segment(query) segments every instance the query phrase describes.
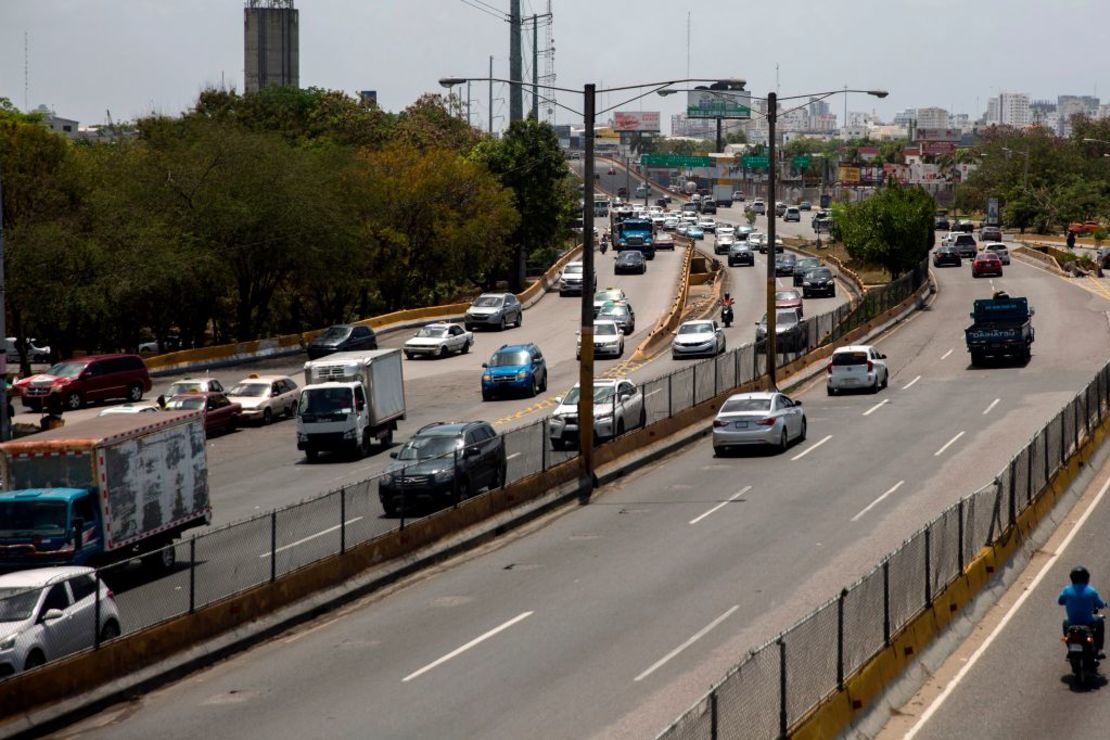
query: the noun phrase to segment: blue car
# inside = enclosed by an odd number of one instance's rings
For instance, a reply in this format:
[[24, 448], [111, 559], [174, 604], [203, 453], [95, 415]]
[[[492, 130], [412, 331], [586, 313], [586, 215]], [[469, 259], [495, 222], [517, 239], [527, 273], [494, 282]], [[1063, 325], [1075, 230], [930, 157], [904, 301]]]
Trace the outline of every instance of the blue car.
[[500, 395], [521, 393], [533, 397], [547, 389], [548, 377], [546, 362], [539, 347], [534, 343], [502, 345], [483, 366], [483, 372], [481, 381], [483, 401], [489, 401]]
[[686, 236], [691, 239], [698, 240], [704, 240], [704, 230], [700, 227], [691, 224], [686, 231]]

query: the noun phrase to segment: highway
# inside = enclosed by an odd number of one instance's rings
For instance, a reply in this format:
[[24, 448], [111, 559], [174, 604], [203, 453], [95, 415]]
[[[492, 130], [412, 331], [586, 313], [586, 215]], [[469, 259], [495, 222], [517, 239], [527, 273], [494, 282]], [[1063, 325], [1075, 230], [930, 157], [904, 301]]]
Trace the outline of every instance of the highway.
[[[1035, 268], [1016, 262], [1000, 280], [973, 280], [969, 268], [940, 270], [937, 301], [880, 340], [891, 367], [891, 387], [880, 394], [826, 397], [819, 378], [799, 392], [809, 419], [809, 440], [780, 456], [759, 454], [717, 459], [707, 438], [604, 489], [591, 505], [562, 511], [526, 535], [508, 538], [393, 592], [345, 610], [80, 725], [76, 735], [92, 737], [187, 737], [219, 727], [221, 734], [255, 737], [319, 735], [357, 737], [655, 735], [751, 649], [788, 626], [869, 570], [879, 558], [952, 502], [984, 483], [1103, 364], [1110, 336], [1106, 300]], [[995, 287], [1028, 297], [1037, 310], [1035, 355], [1026, 367], [969, 368], [962, 335], [973, 298], [987, 296]]]

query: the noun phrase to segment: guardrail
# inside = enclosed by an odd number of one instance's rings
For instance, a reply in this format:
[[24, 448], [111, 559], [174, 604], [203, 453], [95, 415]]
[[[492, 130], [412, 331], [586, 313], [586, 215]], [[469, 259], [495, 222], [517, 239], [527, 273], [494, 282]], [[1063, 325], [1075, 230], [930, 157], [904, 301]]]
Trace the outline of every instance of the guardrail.
[[[336, 586], [371, 567], [406, 557], [475, 523], [507, 511], [578, 478], [577, 451], [552, 438], [557, 426], [549, 417], [481, 444], [476, 459], [461, 448], [443, 457], [368, 478], [296, 504], [201, 534], [170, 546], [176, 567], [153, 582], [139, 558], [98, 569], [94, 578], [114, 589], [122, 636], [102, 635], [95, 619], [75, 641], [94, 649], [0, 681], [0, 718], [101, 685], [325, 588]], [[711, 417], [731, 392], [754, 389], [765, 373], [765, 355], [759, 345], [747, 344], [640, 384], [640, 408], [622, 416], [615, 405], [610, 423], [596, 426], [613, 439], [600, 443], [595, 460], [601, 465], [675, 431]], [[853, 342], [911, 305], [927, 281], [926, 263], [913, 273], [867, 295], [863, 300], [805, 320], [798, 344], [778, 356], [784, 377], [829, 354], [837, 342]], [[491, 444], [504, 446], [504, 463], [490, 479], [478, 474], [468, 461], [482, 458]], [[421, 507], [421, 488], [436, 486], [438, 503], [448, 507], [428, 515]], [[385, 508], [396, 508], [395, 516], [381, 517], [376, 499], [381, 491], [394, 492]]]
[[946, 625], [950, 624], [1010, 557], [1027, 534], [1063, 492], [1094, 447], [1104, 439], [1110, 408], [1110, 367], [1109, 363], [996, 475], [992, 483], [964, 497], [914, 534], [866, 575], [793, 626], [752, 652], [659, 737], [668, 740], [694, 740], [722, 738], [840, 737], [857, 717], [873, 708], [879, 696]]
[[[645, 337], [633, 352], [633, 358], [638, 360], [648, 358], [652, 353], [652, 348], [657, 347], [662, 338], [666, 338], [681, 323], [681, 319], [686, 307], [686, 303], [689, 292], [691, 264], [695, 248], [693, 240], [683, 238], [686, 247], [682, 265], [679, 275], [674, 298], [668, 311]], [[677, 244], [679, 239], [676, 235], [675, 239]]]

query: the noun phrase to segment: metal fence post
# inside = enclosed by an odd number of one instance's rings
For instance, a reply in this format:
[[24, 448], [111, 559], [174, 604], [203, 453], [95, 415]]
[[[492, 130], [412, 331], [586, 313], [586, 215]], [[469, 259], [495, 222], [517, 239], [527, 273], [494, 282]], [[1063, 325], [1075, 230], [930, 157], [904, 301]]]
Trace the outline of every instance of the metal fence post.
[[1012, 527], [1016, 522], [1016, 495], [1015, 486], [1016, 464], [1016, 458], [1012, 458], [1010, 463], [1009, 488], [1009, 522]]
[[190, 537], [189, 550], [190, 561], [189, 574], [189, 613], [195, 612], [195, 578], [196, 556], [196, 536]]
[[787, 705], [787, 685], [786, 662], [786, 649], [785, 642], [781, 634], [777, 641], [779, 646], [780, 680], [780, 737], [784, 738], [787, 737], [788, 724]]
[[848, 591], [845, 587], [840, 593], [838, 598], [837, 613], [837, 691], [844, 691], [844, 667], [845, 663], [844, 634], [844, 617], [845, 599]]
[[341, 487], [340, 492], [340, 554], [345, 553], [346, 547], [346, 531], [345, 527], [346, 519], [346, 487]]
[[1079, 447], [1079, 421], [1078, 410], [1079, 412], [1078, 395], [1073, 400], [1072, 404], [1073, 408], [1073, 439], [1075, 443], [1075, 449], [1078, 453]]
[[958, 568], [961, 575], [963, 574], [965, 567], [965, 503], [966, 499], [960, 498], [958, 502], [957, 512], [958, 514], [958, 539], [959, 543], [958, 550]]
[[716, 688], [710, 692], [709, 700], [710, 718], [710, 736], [711, 740], [717, 740], [719, 732], [718, 727], [718, 705]]
[[734, 387], [739, 386], [742, 382], [741, 365], [740, 358], [742, 353], [743, 345], [740, 347], [733, 351], [734, 359]]
[[720, 394], [719, 379], [719, 363], [718, 356], [715, 355], [713, 360], [714, 368], [714, 397]]
[[924, 531], [925, 539], [925, 603], [926, 608], [932, 601], [932, 587], [931, 580], [932, 576], [931, 567], [931, 529], [927, 526]]
[[456, 447], [453, 452], [453, 467], [452, 484], [454, 496], [454, 508], [457, 508], [459, 504], [461, 496], [459, 482], [459, 463], [458, 448]]
[[883, 623], [884, 645], [889, 647], [891, 638], [890, 599], [889, 574], [889, 559], [883, 561], [883, 597], [884, 601], [883, 610]]
[[697, 367], [696, 365], [690, 365], [692, 380], [692, 391], [691, 408], [697, 405]]
[[[549, 417], [544, 417], [541, 421], [541, 472], [546, 472], [548, 465], [547, 444], [548, 446], [548, 431]], [[502, 488], [506, 485], [508, 481], [502, 481]]]
[[95, 595], [94, 618], [93, 627], [94, 633], [93, 637], [94, 649], [99, 649], [100, 645], [100, 629], [101, 607], [101, 581], [100, 570], [94, 571], [95, 579]]
[[1049, 479], [1050, 464], [1048, 452], [1048, 439], [1051, 429], [1051, 421], [1043, 428], [1044, 452], [1043, 452], [1045, 485], [1047, 486]]
[[1033, 457], [1033, 448], [1035, 444], [1035, 439], [1026, 447], [1027, 451], [1026, 495], [1025, 506], [1027, 508], [1032, 498]]
[[674, 373], [673, 372], [667, 375], [667, 398], [668, 402], [667, 407], [668, 411], [667, 414], [667, 418], [671, 418], [673, 415], [673, 377]]
[[1062, 410], [1060, 416], [1061, 421], [1060, 428], [1060, 454], [1059, 465], [1062, 467], [1066, 461], [1067, 457], [1065, 424], [1066, 420], [1066, 416]]
[[271, 512], [270, 521], [270, 542], [271, 546], [270, 569], [270, 582], [276, 581], [276, 550], [277, 528], [277, 511], [276, 509]]

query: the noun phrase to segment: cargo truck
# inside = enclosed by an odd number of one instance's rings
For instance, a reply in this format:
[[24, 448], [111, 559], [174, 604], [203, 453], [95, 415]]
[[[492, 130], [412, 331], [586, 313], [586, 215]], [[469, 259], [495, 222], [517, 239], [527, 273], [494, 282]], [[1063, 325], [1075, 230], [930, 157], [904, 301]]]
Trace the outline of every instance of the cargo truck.
[[713, 198], [717, 206], [722, 207], [731, 207], [732, 203], [734, 189], [732, 185], [726, 185], [718, 184], [713, 186]]
[[990, 299], [978, 299], [974, 301], [974, 310], [971, 314], [974, 323], [964, 331], [972, 366], [981, 365], [991, 358], [1011, 358], [1023, 363], [1031, 358], [1031, 346], [1034, 340], [1034, 330], [1031, 323], [1034, 309], [1028, 306], [1027, 299], [1023, 297], [1013, 298], [1003, 292], [998, 292]]
[[347, 452], [359, 457], [369, 454], [374, 441], [389, 447], [398, 421], [405, 419], [406, 409], [400, 348], [336, 353], [320, 359], [307, 362], [304, 367], [307, 384], [300, 393], [296, 422], [297, 446], [313, 462], [320, 452]]
[[167, 570], [175, 563], [175, 547], [168, 547], [184, 530], [211, 523], [206, 460], [204, 423], [202, 413], [165, 411], [154, 414], [118, 414], [99, 417], [0, 445], [0, 461], [3, 489], [0, 493], [0, 569], [6, 570], [63, 565], [97, 565], [141, 555], [146, 565]]

